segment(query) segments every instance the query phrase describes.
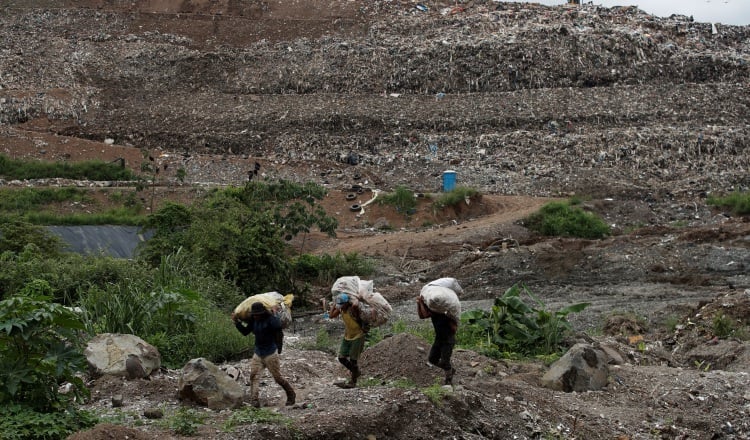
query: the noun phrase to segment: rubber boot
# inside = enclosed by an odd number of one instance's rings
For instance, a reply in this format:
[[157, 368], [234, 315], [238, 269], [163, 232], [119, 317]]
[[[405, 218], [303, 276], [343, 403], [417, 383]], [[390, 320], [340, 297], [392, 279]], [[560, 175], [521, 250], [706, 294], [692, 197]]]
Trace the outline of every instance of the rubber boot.
[[357, 361], [352, 361], [350, 362], [351, 366], [351, 382], [355, 385], [356, 385], [357, 379], [361, 376], [361, 372], [358, 366], [358, 365]]
[[447, 385], [452, 385], [452, 380], [454, 375], [456, 371], [455, 368], [451, 368], [447, 370], [445, 370], [445, 379], [444, 384]]
[[341, 357], [340, 358], [339, 356], [338, 361], [349, 370], [351, 371], [352, 369], [352, 364], [349, 358]]
[[285, 380], [284, 381], [279, 383], [282, 387], [286, 393], [287, 399], [285, 405], [287, 406], [291, 406], [295, 404], [296, 394], [294, 390], [290, 384]]

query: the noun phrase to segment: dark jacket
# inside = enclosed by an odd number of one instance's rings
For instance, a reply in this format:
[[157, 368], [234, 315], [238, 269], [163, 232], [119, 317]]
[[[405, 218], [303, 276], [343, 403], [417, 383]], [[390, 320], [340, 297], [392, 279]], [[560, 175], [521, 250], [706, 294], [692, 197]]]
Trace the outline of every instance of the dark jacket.
[[251, 333], [255, 334], [255, 346], [254, 351], [258, 356], [265, 357], [277, 351], [281, 353], [283, 341], [282, 325], [280, 319], [274, 315], [268, 314], [259, 319], [255, 319], [248, 322], [240, 320], [235, 320], [235, 326], [245, 337]]

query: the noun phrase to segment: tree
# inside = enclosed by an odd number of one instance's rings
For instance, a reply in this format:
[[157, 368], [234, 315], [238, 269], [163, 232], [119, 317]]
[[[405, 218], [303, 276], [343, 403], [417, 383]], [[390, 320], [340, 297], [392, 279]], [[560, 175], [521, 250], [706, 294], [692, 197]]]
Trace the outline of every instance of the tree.
[[8, 251], [18, 254], [22, 252], [29, 244], [33, 244], [42, 252], [52, 256], [59, 254], [63, 247], [62, 241], [56, 236], [50, 233], [40, 226], [30, 224], [20, 220], [13, 220], [5, 222], [0, 222], [0, 253]]
[[281, 180], [277, 182], [248, 182], [245, 186], [213, 190], [204, 198], [189, 208], [174, 204], [169, 204], [149, 217], [145, 227], [154, 231], [154, 236], [139, 248], [139, 255], [154, 264], [163, 256], [182, 248], [207, 267], [211, 274], [231, 280], [246, 293], [291, 288], [288, 254], [290, 250], [287, 242], [301, 233], [308, 233], [315, 227], [330, 235], [335, 235], [337, 221], [328, 215], [316, 202], [326, 195], [325, 189], [313, 183], [299, 184]]

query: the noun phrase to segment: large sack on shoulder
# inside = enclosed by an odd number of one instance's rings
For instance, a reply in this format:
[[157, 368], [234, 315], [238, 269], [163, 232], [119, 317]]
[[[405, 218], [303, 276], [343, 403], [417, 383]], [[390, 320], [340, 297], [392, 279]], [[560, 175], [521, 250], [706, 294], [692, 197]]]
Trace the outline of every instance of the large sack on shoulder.
[[464, 292], [457, 279], [450, 277], [443, 278], [437, 279], [428, 283], [427, 286], [439, 286], [448, 288], [454, 291], [458, 296], [463, 295]]
[[392, 311], [392, 307], [384, 297], [378, 292], [373, 291], [362, 295], [361, 295], [359, 304], [360, 314], [360, 318], [371, 327], [377, 327], [386, 323], [390, 317]]
[[269, 312], [277, 316], [280, 320], [283, 328], [287, 327], [292, 323], [291, 307], [294, 297], [293, 293], [285, 296], [277, 292], [268, 292], [250, 296], [244, 300], [235, 308], [234, 312], [236, 316], [243, 320], [250, 320], [251, 307], [253, 303], [258, 302], [262, 304]]
[[457, 321], [460, 320], [461, 308], [460, 302], [455, 291], [446, 287], [429, 284], [421, 289], [420, 295], [426, 306], [434, 313], [444, 313]]
[[339, 293], [345, 293], [352, 296], [359, 298], [360, 284], [360, 280], [358, 276], [344, 276], [339, 278], [332, 284], [331, 292], [334, 299]]
[[369, 327], [376, 327], [385, 324], [390, 316], [392, 311], [392, 307], [382, 295], [374, 290], [373, 284], [373, 280], [362, 280], [357, 276], [345, 276], [337, 279], [333, 284], [331, 291], [333, 299], [340, 293], [345, 293], [351, 297], [352, 302], [358, 304], [360, 311], [360, 317]]

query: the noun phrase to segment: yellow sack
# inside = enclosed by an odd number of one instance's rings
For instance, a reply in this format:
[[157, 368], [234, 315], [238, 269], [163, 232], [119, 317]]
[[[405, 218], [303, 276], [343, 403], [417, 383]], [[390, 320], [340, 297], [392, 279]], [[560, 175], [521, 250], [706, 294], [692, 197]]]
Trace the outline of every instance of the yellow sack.
[[242, 301], [234, 310], [234, 315], [243, 320], [249, 320], [251, 311], [252, 303], [259, 302], [270, 312], [276, 315], [281, 319], [283, 328], [291, 322], [291, 307], [294, 298], [294, 294], [288, 294], [284, 296], [277, 292], [267, 292], [265, 293], [257, 294], [249, 297]]

